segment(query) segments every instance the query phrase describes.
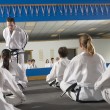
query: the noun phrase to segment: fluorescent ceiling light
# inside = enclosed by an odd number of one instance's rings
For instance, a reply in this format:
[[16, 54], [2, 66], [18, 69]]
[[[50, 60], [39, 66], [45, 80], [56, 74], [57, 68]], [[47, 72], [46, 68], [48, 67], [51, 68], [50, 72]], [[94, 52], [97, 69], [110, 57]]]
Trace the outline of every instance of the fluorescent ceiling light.
[[104, 36], [101, 38], [106, 38], [110, 39], [110, 36]]
[[105, 33], [99, 33], [96, 35], [101, 35]]
[[77, 21], [69, 21], [64, 25], [69, 26], [70, 26], [76, 22]]
[[25, 32], [29, 33], [33, 30], [24, 30]]
[[110, 33], [107, 33], [102, 36], [106, 36], [110, 37]]
[[52, 34], [51, 37], [57, 37], [59, 35], [57, 34]]
[[86, 33], [80, 33], [76, 35], [82, 35]]
[[101, 24], [105, 25], [110, 23], [110, 20], [107, 20], [101, 23]]
[[24, 26], [25, 24], [25, 22], [16, 22], [16, 25], [20, 26]]
[[57, 32], [61, 32], [65, 30], [66, 29], [61, 29], [57, 30]]
[[26, 22], [26, 26], [34, 26], [35, 24], [35, 22]]
[[87, 31], [92, 31], [96, 30], [96, 28], [91, 28]]

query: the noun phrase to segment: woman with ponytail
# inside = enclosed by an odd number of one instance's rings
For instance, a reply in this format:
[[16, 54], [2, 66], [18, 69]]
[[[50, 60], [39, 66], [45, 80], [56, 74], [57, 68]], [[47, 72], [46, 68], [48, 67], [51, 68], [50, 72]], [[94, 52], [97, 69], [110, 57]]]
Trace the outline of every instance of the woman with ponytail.
[[9, 62], [11, 57], [11, 53], [10, 50], [6, 49], [5, 48], [2, 52], [2, 55], [3, 63], [2, 67], [8, 70], [9, 70]]
[[21, 89], [25, 89], [27, 87], [27, 83], [28, 81], [26, 75], [20, 66], [20, 65], [13, 61], [11, 61], [11, 53], [9, 49], [5, 49], [2, 51], [2, 55], [1, 55], [3, 62], [1, 66], [6, 69], [12, 74], [15, 79], [15, 80], [20, 87]]
[[[1, 69], [0, 74], [1, 74], [3, 78], [0, 80], [3, 84], [4, 87], [0, 87], [5, 90], [4, 91], [5, 94], [8, 93], [7, 90], [11, 90], [10, 91], [12, 95], [11, 96], [7, 96], [6, 94], [5, 98], [6, 102], [7, 102], [14, 105], [18, 105], [22, 103], [25, 99], [25, 97], [21, 90], [20, 89], [18, 85], [18, 83], [16, 79], [16, 72], [13, 67], [12, 63], [10, 59], [11, 58], [11, 54], [10, 50], [6, 49], [5, 48], [2, 52], [1, 56], [2, 60], [2, 65], [0, 69]], [[18, 68], [18, 65], [16, 65], [17, 67], [15, 68]]]
[[87, 34], [84, 34], [80, 36], [79, 40], [79, 44], [82, 51], [80, 54], [73, 58], [67, 67], [64, 73], [64, 76], [62, 82], [60, 83], [60, 87], [64, 93], [65, 93], [73, 100], [80, 102], [97, 101], [102, 101], [103, 99], [101, 93], [102, 92], [98, 90], [94, 90], [94, 85], [97, 80], [105, 70], [106, 68], [106, 64], [104, 58], [99, 54], [95, 52], [95, 49], [93, 45], [91, 36]]
[[[9, 64], [10, 54], [7, 54], [5, 53], [10, 51], [6, 49], [2, 51], [2, 57], [3, 63], [1, 68], [0, 69], [0, 110], [21, 110], [16, 108], [12, 105], [17, 105], [23, 103], [21, 102], [25, 101], [25, 96], [19, 88], [14, 78], [10, 72], [9, 71]], [[3, 96], [4, 91], [2, 90], [11, 90], [9, 91], [13, 94], [9, 96], [8, 97], [5, 93]]]

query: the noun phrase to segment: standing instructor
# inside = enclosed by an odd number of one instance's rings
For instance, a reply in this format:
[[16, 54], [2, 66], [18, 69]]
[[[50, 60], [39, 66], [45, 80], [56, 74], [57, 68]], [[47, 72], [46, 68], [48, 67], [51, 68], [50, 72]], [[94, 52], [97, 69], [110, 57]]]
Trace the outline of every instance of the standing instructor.
[[[18, 53], [20, 52], [24, 52], [24, 49], [26, 45], [28, 40], [28, 36], [26, 32], [15, 24], [15, 22], [14, 18], [8, 17], [6, 23], [7, 23], [7, 27], [3, 30], [3, 36], [6, 42], [6, 47], [11, 50], [13, 51], [13, 50], [17, 49]], [[18, 57], [18, 62], [24, 70], [24, 54], [22, 53], [23, 54], [19, 54]], [[13, 60], [15, 61], [15, 58], [17, 57], [13, 56], [12, 59]]]

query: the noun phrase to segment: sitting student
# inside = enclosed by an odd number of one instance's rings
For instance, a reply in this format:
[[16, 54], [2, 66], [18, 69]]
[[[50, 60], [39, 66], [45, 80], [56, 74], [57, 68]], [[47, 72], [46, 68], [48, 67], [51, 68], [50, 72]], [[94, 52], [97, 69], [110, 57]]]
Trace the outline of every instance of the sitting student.
[[56, 62], [53, 66], [51, 72], [50, 70], [50, 74], [47, 75], [46, 80], [50, 85], [55, 84], [60, 85], [58, 84], [62, 81], [65, 68], [66, 68], [69, 63], [70, 62], [67, 58], [68, 51], [66, 47], [60, 47], [58, 51], [60, 57], [59, 61]]
[[96, 53], [92, 43], [92, 39], [90, 35], [86, 34], [85, 34], [81, 36], [79, 40], [80, 46], [83, 52], [73, 58], [66, 69], [64, 73], [64, 76], [62, 82], [60, 83], [60, 87], [64, 93], [66, 93], [71, 99], [79, 102], [86, 101], [101, 101], [103, 99], [100, 91], [99, 90], [95, 91], [94, 89], [94, 85], [97, 80], [105, 70], [106, 68], [106, 64], [104, 59], [100, 54]]
[[31, 66], [30, 67], [31, 69], [36, 68], [37, 68], [36, 64], [35, 63], [35, 59], [32, 59], [31, 62]]
[[[11, 105], [11, 104], [16, 105], [21, 104], [24, 100], [25, 102], [25, 97], [21, 90], [20, 90], [13, 77], [9, 72], [9, 71], [4, 68], [0, 68], [0, 110], [20, 110], [16, 108]], [[5, 96], [5, 100], [3, 94], [4, 93], [2, 93], [4, 88], [6, 88], [10, 90], [14, 95], [10, 96]]]
[[25, 65], [25, 69], [31, 69], [31, 60], [27, 60], [27, 63]]
[[48, 59], [46, 59], [45, 66], [46, 67], [50, 67], [50, 64]]
[[6, 49], [5, 48], [2, 52], [2, 56], [1, 54], [2, 58], [3, 62], [2, 61], [2, 66], [0, 66], [6, 69], [11, 73], [9, 74], [12, 74], [15, 79], [15, 80], [21, 89], [25, 89], [27, 87], [27, 83], [28, 81], [26, 75], [20, 67], [21, 66], [16, 63], [17, 62], [12, 61], [11, 63], [11, 54], [10, 50]]
[[58, 57], [57, 56], [55, 60], [57, 60], [55, 62], [59, 61], [60, 58]]
[[101, 90], [102, 95], [105, 101], [109, 103], [110, 105], [110, 65], [109, 65], [105, 72], [102, 74], [102, 77], [101, 75], [95, 84], [95, 89], [98, 90], [98, 89]]
[[50, 67], [53, 67], [54, 63], [54, 58], [51, 58]]

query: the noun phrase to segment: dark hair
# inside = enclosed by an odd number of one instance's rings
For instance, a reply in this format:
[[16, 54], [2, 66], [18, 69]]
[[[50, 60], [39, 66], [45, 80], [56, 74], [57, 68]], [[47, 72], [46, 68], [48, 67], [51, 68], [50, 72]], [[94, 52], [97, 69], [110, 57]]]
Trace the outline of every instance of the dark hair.
[[56, 57], [56, 61], [60, 60], [59, 59], [59, 57]]
[[49, 63], [49, 60], [47, 58], [45, 63]]
[[3, 68], [7, 68], [5, 69], [9, 70], [9, 61], [11, 57], [11, 53], [9, 49], [4, 49], [2, 52], [3, 65]]
[[28, 59], [27, 62], [31, 62], [31, 59]]
[[67, 57], [68, 53], [68, 51], [66, 47], [60, 47], [58, 50], [58, 54], [59, 52], [60, 57], [65, 58], [63, 57]]
[[51, 60], [54, 60], [54, 58], [51, 58]]
[[7, 22], [11, 22], [15, 23], [15, 22], [14, 18], [8, 17], [7, 20]]
[[35, 59], [32, 59], [31, 62], [33, 62], [34, 61], [35, 63]]
[[79, 39], [80, 44], [86, 49], [87, 49], [87, 52], [91, 55], [93, 55], [95, 52], [94, 45], [93, 47], [92, 41], [92, 37], [89, 35], [85, 33], [86, 34], [81, 35]]

